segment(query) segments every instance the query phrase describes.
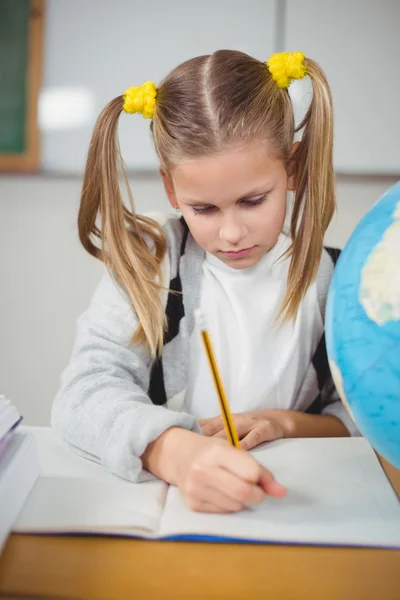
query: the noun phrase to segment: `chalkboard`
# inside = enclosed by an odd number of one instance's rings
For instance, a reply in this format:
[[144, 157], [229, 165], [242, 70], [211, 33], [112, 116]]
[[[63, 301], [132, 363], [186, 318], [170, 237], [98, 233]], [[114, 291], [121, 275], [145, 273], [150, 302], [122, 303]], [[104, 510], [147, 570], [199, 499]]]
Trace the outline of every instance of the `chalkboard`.
[[37, 167], [39, 162], [37, 112], [37, 102], [40, 82], [41, 60], [41, 46], [43, 11], [43, 0], [0, 0], [0, 170], [31, 170]]

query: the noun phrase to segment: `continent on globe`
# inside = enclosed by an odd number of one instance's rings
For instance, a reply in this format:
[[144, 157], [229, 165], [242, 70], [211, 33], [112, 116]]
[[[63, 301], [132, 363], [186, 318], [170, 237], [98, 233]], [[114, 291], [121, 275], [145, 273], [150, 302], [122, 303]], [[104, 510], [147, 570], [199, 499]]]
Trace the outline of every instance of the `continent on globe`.
[[353, 414], [348, 401], [345, 394], [343, 386], [343, 381], [342, 376], [338, 367], [334, 361], [330, 359], [329, 365], [335, 385], [336, 389], [343, 404], [347, 410], [352, 419], [355, 424], [356, 420]]
[[381, 241], [372, 251], [366, 262], [361, 274], [360, 301], [370, 319], [380, 326], [391, 320], [400, 320], [400, 201], [393, 214], [394, 222], [386, 230]]

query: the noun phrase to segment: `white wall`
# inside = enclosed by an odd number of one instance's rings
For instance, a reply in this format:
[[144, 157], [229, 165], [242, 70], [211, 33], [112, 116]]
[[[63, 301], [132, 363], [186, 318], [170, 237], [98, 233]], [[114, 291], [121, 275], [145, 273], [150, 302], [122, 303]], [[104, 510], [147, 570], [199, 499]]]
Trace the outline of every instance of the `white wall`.
[[[400, 78], [392, 75], [398, 72], [398, 57], [400, 53], [400, 37], [398, 31], [400, 20], [400, 0], [285, 0], [285, 49], [301, 49], [307, 56], [319, 62], [325, 72], [332, 91], [335, 114], [335, 130], [334, 163], [337, 172], [354, 174], [391, 174], [400, 172], [400, 124], [399, 115]], [[299, 89], [307, 90], [308, 79], [299, 82]], [[310, 96], [306, 93], [303, 100], [306, 108]]]
[[[39, 103], [42, 140], [41, 166], [48, 172], [82, 174], [93, 123], [106, 103], [132, 85], [137, 85], [149, 79], [159, 82], [173, 67], [188, 58], [212, 52], [219, 48], [232, 48], [244, 51], [261, 60], [266, 60], [276, 50], [300, 50], [321, 64], [331, 85], [335, 109], [335, 132], [334, 163], [338, 173], [387, 174], [398, 173], [400, 166], [400, 121], [398, 117], [398, 99], [400, 95], [400, 78], [395, 75], [398, 71], [400, 2], [396, 0], [245, 0], [204, 0], [200, 2], [184, 0], [88, 0], [46, 0], [43, 84]], [[157, 161], [145, 120], [122, 116], [120, 140], [126, 165], [132, 169], [156, 168]], [[311, 100], [306, 78], [292, 87], [292, 98], [305, 110]]]
[[[45, 56], [40, 106], [42, 137], [41, 165], [45, 170], [60, 173], [83, 173], [92, 128], [100, 111], [110, 100], [119, 95], [129, 86], [137, 86], [147, 80], [161, 81], [171, 69], [187, 59], [212, 52], [221, 48], [241, 50], [265, 61], [274, 50], [275, 36], [276, 0], [203, 0], [199, 2], [186, 0], [63, 0], [47, 0], [46, 9], [44, 50]], [[124, 115], [120, 118], [124, 124], [120, 129], [120, 142], [126, 164], [131, 169], [157, 168], [157, 158], [149, 136], [149, 121]]]
[[[73, 343], [76, 318], [85, 308], [102, 271], [102, 264], [86, 254], [79, 244], [75, 223], [81, 183], [79, 179], [53, 178], [42, 176], [2, 176], [0, 180], [0, 279], [1, 283], [0, 304], [0, 393], [4, 393], [14, 400], [28, 424], [48, 424], [51, 402], [58, 388], [59, 376], [69, 357]], [[365, 212], [395, 180], [388, 178], [364, 178], [340, 177], [338, 181], [338, 213], [327, 235], [327, 243], [342, 247], [357, 223]], [[137, 211], [166, 210], [168, 206], [159, 180], [156, 176], [131, 180]]]
[[[0, 391], [13, 399], [29, 424], [48, 423], [51, 401], [57, 389], [61, 369], [65, 366], [71, 351], [76, 317], [83, 311], [102, 272], [102, 264], [90, 256], [80, 247], [75, 224], [81, 184], [80, 180], [26, 176], [28, 177], [0, 177], [0, 278], [1, 284], [0, 307]], [[134, 187], [138, 198], [138, 207], [141, 211], [158, 210], [163, 207], [160, 185], [153, 179], [136, 182]]]

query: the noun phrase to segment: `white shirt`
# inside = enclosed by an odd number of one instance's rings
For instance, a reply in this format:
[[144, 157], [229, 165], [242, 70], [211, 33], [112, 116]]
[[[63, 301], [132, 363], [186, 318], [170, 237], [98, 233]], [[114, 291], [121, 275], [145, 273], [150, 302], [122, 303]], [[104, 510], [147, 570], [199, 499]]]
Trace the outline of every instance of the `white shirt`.
[[[319, 308], [315, 283], [311, 285], [302, 302], [295, 321], [285, 321], [281, 326], [276, 318], [284, 297], [290, 260], [280, 258], [290, 245], [290, 239], [281, 233], [275, 246], [253, 267], [241, 270], [232, 269], [214, 256], [206, 254], [203, 266], [200, 307], [205, 315], [209, 332], [231, 410], [235, 413], [265, 408], [296, 409], [296, 400], [303, 380], [323, 331], [323, 320]], [[198, 419], [219, 415], [219, 405], [199, 333], [196, 328], [190, 341], [189, 379], [185, 397], [185, 409]]]

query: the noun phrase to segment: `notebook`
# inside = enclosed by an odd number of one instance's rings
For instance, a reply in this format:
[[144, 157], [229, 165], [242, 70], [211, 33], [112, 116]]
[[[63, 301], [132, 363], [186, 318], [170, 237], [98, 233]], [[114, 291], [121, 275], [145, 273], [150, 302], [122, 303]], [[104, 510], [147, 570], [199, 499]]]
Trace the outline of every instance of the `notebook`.
[[28, 428], [37, 438], [41, 468], [41, 474], [14, 526], [16, 533], [77, 534], [102, 534], [150, 539], [261, 543], [305, 544], [381, 547], [400, 547], [400, 503], [368, 442], [362, 438], [299, 439], [279, 440], [256, 448], [252, 453], [258, 461], [268, 467], [289, 491], [284, 499], [266, 498], [262, 504], [233, 514], [222, 515], [197, 513], [186, 507], [178, 489], [159, 480], [136, 484], [123, 480], [104, 470], [99, 464], [86, 460], [71, 452], [48, 428]]

